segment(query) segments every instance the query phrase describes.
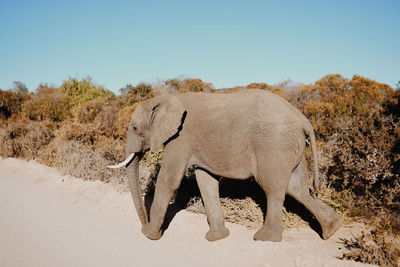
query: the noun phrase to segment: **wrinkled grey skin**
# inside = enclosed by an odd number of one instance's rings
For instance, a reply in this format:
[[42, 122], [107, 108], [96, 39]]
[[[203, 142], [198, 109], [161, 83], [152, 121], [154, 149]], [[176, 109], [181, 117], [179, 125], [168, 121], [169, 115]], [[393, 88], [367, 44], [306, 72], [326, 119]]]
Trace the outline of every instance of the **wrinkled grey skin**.
[[[165, 144], [162, 166], [157, 179], [154, 198], [148, 219], [140, 190], [138, 176], [138, 163], [140, 159], [136, 156], [128, 167], [128, 179], [136, 209], [143, 226], [142, 231], [148, 238], [156, 240], [162, 236], [161, 228], [167, 208], [174, 192], [179, 186], [186, 169], [191, 166], [196, 166], [196, 177], [204, 203], [210, 229], [206, 235], [206, 239], [213, 241], [229, 236], [229, 231], [225, 226], [219, 198], [218, 181], [208, 173], [228, 178], [245, 179], [253, 176], [266, 193], [267, 203], [267, 212], [264, 225], [254, 236], [255, 240], [281, 241], [283, 226], [283, 205], [285, 194], [289, 194], [301, 203], [313, 213], [321, 225], [323, 238], [327, 239], [334, 234], [341, 224], [342, 219], [327, 205], [311, 196], [307, 184], [307, 171], [304, 151], [307, 136], [309, 137], [313, 150], [315, 167], [317, 162], [314, 132], [311, 125], [304, 115], [282, 98], [269, 92], [258, 90], [246, 90], [237, 93], [225, 94], [189, 93], [156, 97], [138, 106], [134, 112], [130, 121], [126, 154], [133, 152], [141, 154], [148, 149], [155, 151], [163, 144]], [[313, 181], [318, 184], [318, 172]]]

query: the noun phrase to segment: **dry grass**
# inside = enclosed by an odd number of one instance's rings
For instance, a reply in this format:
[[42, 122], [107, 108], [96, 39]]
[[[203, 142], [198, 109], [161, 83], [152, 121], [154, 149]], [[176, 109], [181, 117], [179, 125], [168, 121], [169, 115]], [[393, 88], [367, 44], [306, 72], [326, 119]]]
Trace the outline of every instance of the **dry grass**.
[[100, 180], [106, 182], [113, 180], [122, 183], [126, 174], [124, 169], [110, 169], [105, 167], [113, 162], [106, 159], [102, 154], [92, 150], [81, 143], [74, 141], [67, 141], [59, 145], [55, 153], [53, 164], [63, 171], [65, 173], [73, 175], [73, 176], [87, 180]]
[[397, 223], [394, 223], [392, 217], [386, 214], [381, 214], [376, 221], [370, 222], [373, 225], [371, 230], [367, 231], [363, 231], [360, 235], [347, 239], [342, 239], [341, 241], [347, 250], [343, 254], [340, 259], [352, 260], [382, 266], [400, 266], [400, 233], [393, 226], [398, 224], [399, 217], [397, 217]]
[[49, 144], [54, 137], [54, 124], [50, 122], [21, 121], [20, 121], [16, 122], [9, 122], [5, 125], [3, 127], [0, 132], [0, 143], [2, 144], [0, 147], [0, 155], [4, 157], [12, 157], [30, 159], [36, 159], [43, 147]]
[[80, 123], [86, 123], [93, 122], [96, 117], [103, 108], [105, 105], [105, 101], [101, 99], [96, 99], [85, 102], [80, 106], [76, 116]]
[[[258, 229], [262, 227], [264, 219], [264, 216], [262, 211], [258, 204], [252, 199], [249, 197], [242, 199], [233, 199], [225, 197], [226, 198], [221, 198], [221, 204], [223, 211], [224, 215], [224, 219], [228, 222], [234, 223], [245, 226], [250, 229]], [[307, 227], [308, 223], [303, 220], [300, 216], [294, 213], [288, 211], [284, 207], [284, 214], [283, 218], [284, 222], [284, 229], [290, 229], [303, 227]], [[187, 205], [186, 210], [194, 213], [205, 214], [205, 211], [201, 197], [202, 196], [197, 196], [190, 199], [189, 203]]]
[[225, 220], [229, 222], [240, 224], [252, 229], [261, 227], [263, 222], [263, 214], [261, 209], [249, 196], [243, 199], [239, 199], [221, 198], [221, 204], [223, 208]]
[[205, 210], [202, 199], [200, 196], [195, 196], [197, 197], [192, 197], [187, 204], [186, 210], [193, 213], [201, 214], [205, 214]]

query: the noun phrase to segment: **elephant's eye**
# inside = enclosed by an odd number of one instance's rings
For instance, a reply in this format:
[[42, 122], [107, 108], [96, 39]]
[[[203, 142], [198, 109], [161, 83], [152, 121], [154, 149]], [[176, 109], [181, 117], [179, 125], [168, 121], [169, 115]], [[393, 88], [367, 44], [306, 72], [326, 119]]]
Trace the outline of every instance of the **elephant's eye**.
[[135, 126], [133, 126], [133, 130], [136, 131], [137, 129], [137, 127]]

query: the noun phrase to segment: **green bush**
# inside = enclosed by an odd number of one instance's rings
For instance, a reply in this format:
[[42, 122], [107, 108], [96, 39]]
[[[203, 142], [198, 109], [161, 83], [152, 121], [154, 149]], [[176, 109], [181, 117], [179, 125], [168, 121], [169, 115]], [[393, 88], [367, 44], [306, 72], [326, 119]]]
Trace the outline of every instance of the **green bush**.
[[71, 101], [71, 110], [74, 115], [76, 114], [81, 104], [87, 101], [97, 99], [101, 99], [105, 101], [113, 99], [115, 96], [112, 92], [105, 89], [101, 86], [96, 85], [93, 81], [91, 77], [86, 77], [79, 81], [78, 79], [74, 78], [70, 78], [66, 81], [64, 81], [60, 88], [60, 92], [70, 97]]

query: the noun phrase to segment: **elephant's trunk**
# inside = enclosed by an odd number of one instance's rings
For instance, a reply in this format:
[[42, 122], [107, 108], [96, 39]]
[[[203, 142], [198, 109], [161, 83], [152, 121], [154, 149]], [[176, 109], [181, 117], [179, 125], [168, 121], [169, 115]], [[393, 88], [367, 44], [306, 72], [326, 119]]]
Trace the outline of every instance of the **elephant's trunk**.
[[142, 224], [142, 225], [146, 225], [148, 223], [148, 219], [146, 210], [142, 196], [139, 179], [139, 157], [140, 156], [136, 155], [131, 163], [128, 165], [127, 170], [127, 177], [131, 193], [137, 213]]

